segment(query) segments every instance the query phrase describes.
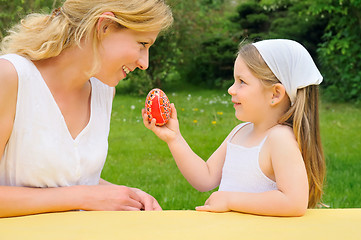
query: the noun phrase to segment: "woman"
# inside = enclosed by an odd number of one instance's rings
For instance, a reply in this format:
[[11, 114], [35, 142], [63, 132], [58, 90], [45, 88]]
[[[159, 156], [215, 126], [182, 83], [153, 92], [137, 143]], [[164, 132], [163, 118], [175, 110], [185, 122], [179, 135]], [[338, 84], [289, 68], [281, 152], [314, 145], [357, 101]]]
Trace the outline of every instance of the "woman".
[[2, 157], [0, 163], [0, 217], [13, 216], [80, 209], [85, 210], [160, 210], [161, 208], [154, 198], [141, 190], [112, 184], [100, 178], [101, 171], [107, 154], [111, 108], [114, 94], [114, 86], [128, 74], [137, 68], [144, 70], [148, 68], [148, 49], [155, 41], [159, 32], [168, 28], [173, 20], [170, 9], [162, 0], [106, 0], [98, 1], [76, 0], [66, 0], [62, 7], [53, 11], [51, 15], [35, 14], [29, 15], [4, 38], [1, 45], [2, 55], [0, 59], [0, 153]]

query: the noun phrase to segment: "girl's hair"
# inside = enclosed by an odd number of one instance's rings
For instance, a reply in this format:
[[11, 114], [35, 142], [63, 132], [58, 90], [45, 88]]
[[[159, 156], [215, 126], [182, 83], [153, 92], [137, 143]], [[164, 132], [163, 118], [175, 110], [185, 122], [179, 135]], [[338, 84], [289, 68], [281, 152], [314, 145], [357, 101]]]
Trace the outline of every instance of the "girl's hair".
[[[302, 154], [307, 172], [309, 185], [309, 198], [308, 207], [311, 208], [315, 207], [320, 203], [323, 191], [323, 187], [326, 167], [323, 152], [320, 135], [318, 105], [318, 85], [311, 85], [298, 90], [295, 102], [284, 114], [279, 120], [279, 124], [284, 124], [292, 127], [301, 152]], [[267, 86], [270, 86], [280, 82], [267, 65], [256, 48], [251, 44], [246, 44], [241, 47], [238, 54], [246, 64], [252, 73]]]
[[[45, 59], [57, 56], [65, 49], [76, 45], [80, 46], [83, 39], [93, 40], [93, 48], [97, 54], [98, 39], [97, 24], [100, 17], [108, 18], [115, 22], [120, 27], [140, 31], [159, 31], [167, 29], [173, 23], [173, 18], [169, 6], [165, 4], [164, 0], [66, 0], [61, 8], [54, 10], [52, 14], [30, 14], [18, 24], [9, 31], [9, 35], [4, 38], [1, 45], [1, 54], [14, 53], [23, 56], [31, 60], [38, 60]], [[101, 14], [105, 12], [110, 12], [114, 13], [115, 17]]]

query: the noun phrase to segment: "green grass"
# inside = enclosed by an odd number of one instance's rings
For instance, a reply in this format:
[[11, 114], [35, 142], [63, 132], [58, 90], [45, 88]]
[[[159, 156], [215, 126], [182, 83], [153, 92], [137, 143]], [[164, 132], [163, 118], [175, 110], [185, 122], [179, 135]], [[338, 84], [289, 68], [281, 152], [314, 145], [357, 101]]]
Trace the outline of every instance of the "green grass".
[[[178, 209], [192, 209], [196, 206], [203, 204], [211, 192], [201, 193], [191, 187], [179, 172], [169, 151], [166, 144], [160, 140], [149, 130], [144, 127], [141, 116], [141, 110], [144, 106], [145, 97], [137, 97], [125, 95], [116, 95], [113, 105], [113, 110], [109, 140], [109, 154], [102, 174], [103, 178], [114, 183], [140, 188], [156, 197], [164, 210]], [[361, 166], [360, 162], [361, 158], [361, 138], [359, 134], [361, 127], [361, 108], [348, 104], [338, 104], [322, 103], [320, 112], [322, 137], [327, 163], [327, 184], [325, 189], [324, 202], [333, 208], [356, 207], [361, 207]], [[228, 94], [223, 90], [194, 90], [186, 91], [166, 92], [171, 102], [174, 102], [177, 109], [181, 132], [193, 150], [205, 160], [213, 153], [228, 134], [239, 122], [234, 115], [234, 110]]]
[[361, 207], [361, 132], [361, 108], [350, 104], [337, 104], [323, 103], [321, 107], [320, 115], [321, 133], [326, 159], [327, 169], [327, 175], [324, 202], [335, 208], [342, 207]]

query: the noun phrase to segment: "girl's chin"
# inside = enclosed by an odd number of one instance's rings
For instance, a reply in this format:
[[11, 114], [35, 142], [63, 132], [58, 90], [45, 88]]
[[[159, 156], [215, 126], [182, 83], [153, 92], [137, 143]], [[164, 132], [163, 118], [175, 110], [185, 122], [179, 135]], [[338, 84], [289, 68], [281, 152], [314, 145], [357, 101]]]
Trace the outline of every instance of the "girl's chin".
[[247, 121], [245, 117], [240, 114], [236, 114], [238, 113], [236, 111], [235, 116], [239, 121], [247, 122], [245, 121]]

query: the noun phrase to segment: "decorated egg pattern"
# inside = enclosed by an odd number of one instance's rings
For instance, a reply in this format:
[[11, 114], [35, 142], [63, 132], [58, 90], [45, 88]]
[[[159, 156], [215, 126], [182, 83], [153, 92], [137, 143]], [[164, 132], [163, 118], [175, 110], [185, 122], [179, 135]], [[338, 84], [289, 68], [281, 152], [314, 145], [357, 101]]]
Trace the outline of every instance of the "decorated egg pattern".
[[152, 117], [156, 119], [156, 125], [161, 126], [167, 123], [170, 117], [171, 112], [169, 99], [166, 95], [161, 89], [156, 88], [151, 90], [148, 94], [146, 98], [145, 105], [146, 112], [148, 116], [148, 121], [151, 121]]

